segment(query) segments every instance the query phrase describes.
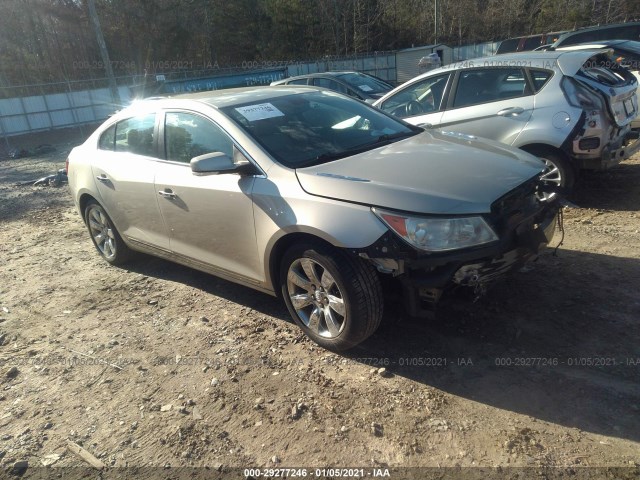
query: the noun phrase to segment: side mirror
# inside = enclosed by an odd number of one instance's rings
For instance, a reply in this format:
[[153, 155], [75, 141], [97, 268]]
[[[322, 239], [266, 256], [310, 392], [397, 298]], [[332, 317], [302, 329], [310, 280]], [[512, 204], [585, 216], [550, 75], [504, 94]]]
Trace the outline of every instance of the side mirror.
[[425, 129], [433, 129], [434, 127], [431, 123], [425, 122], [426, 123], [421, 123], [417, 124], [417, 126]]
[[244, 156], [236, 155], [237, 161], [235, 161], [223, 152], [213, 152], [195, 157], [191, 159], [190, 164], [192, 172], [196, 175], [224, 174], [237, 173], [247, 173], [253, 170], [253, 166]]

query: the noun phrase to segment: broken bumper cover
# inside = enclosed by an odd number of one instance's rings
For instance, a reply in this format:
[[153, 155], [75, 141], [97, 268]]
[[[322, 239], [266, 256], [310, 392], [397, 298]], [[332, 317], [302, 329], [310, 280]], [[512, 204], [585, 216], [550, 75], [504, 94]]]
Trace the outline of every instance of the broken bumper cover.
[[555, 215], [552, 219], [547, 221], [546, 225], [536, 225], [534, 230], [527, 234], [527, 246], [520, 246], [506, 252], [498, 257], [488, 259], [484, 259], [476, 263], [467, 264], [459, 268], [453, 276], [452, 281], [457, 284], [461, 285], [474, 287], [480, 285], [489, 283], [499, 278], [512, 271], [520, 268], [530, 261], [536, 258], [539, 250], [548, 244], [552, 240], [557, 223]]
[[[559, 206], [557, 201], [536, 207], [524, 201], [525, 197], [516, 192], [503, 202], [509, 207], [496, 206], [491, 222], [499, 236], [500, 240], [490, 245], [439, 254], [419, 252], [404, 242], [395, 234], [388, 232], [371, 246], [354, 252], [372, 262], [381, 272], [391, 274], [402, 283], [407, 311], [414, 316], [428, 316], [444, 292], [451, 287], [460, 286], [472, 287], [478, 293], [482, 293], [490, 283], [522, 267], [536, 258], [540, 250], [551, 242], [556, 228]], [[516, 198], [514, 209], [514, 196], [520, 196], [521, 201]]]
[[[520, 268], [530, 261], [536, 258], [540, 250], [546, 246], [553, 238], [557, 222], [556, 209], [552, 213], [548, 213], [542, 218], [531, 218], [521, 223], [508, 239], [495, 246], [464, 253], [449, 258], [449, 262], [441, 265], [427, 266], [424, 260], [413, 261], [407, 261], [404, 281], [418, 287], [444, 289], [453, 284], [472, 286], [489, 283], [510, 272]], [[439, 259], [438, 263], [443, 262], [445, 258]]]
[[447, 289], [454, 286], [471, 287], [476, 295], [482, 295], [491, 283], [521, 268], [537, 258], [539, 251], [551, 242], [557, 225], [557, 209], [551, 215], [521, 223], [509, 242], [502, 242], [497, 251], [485, 255], [478, 252], [475, 258], [456, 261], [432, 269], [410, 270], [401, 277], [404, 293], [405, 307], [410, 315], [420, 317], [432, 315], [434, 306]]
[[604, 170], [612, 167], [629, 158], [635, 154], [640, 150], [640, 130], [630, 130], [622, 138], [610, 143], [602, 149], [601, 154], [594, 158], [583, 153], [575, 155], [579, 167], [583, 169], [598, 170]]

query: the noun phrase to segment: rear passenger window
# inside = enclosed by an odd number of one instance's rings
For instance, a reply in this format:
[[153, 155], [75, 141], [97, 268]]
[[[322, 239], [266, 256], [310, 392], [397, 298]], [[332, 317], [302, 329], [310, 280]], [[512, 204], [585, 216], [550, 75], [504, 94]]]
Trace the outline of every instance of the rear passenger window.
[[554, 73], [547, 70], [530, 70], [531, 76], [532, 77], [534, 90], [536, 93], [541, 90]]
[[154, 143], [155, 114], [147, 114], [121, 121], [116, 125], [115, 138], [115, 148], [116, 152], [128, 152], [140, 155], [149, 156], [155, 156]]
[[522, 96], [530, 94], [525, 79], [522, 69], [516, 68], [490, 68], [460, 72], [457, 89], [454, 101], [454, 108], [462, 107], [484, 103], [493, 102]]
[[98, 143], [98, 149], [103, 150], [113, 151], [115, 147], [115, 132], [117, 126], [113, 125], [106, 130], [101, 136]]
[[538, 47], [542, 44], [542, 36], [540, 35], [535, 35], [537, 36], [527, 38], [525, 39], [524, 46], [523, 50], [527, 51], [532, 50]]
[[519, 44], [519, 38], [516, 38], [512, 39], [508, 39], [503, 41], [498, 48], [497, 52], [495, 53], [507, 53], [516, 52]]
[[315, 86], [326, 88], [335, 91], [346, 94], [348, 93], [347, 88], [338, 82], [330, 79], [324, 78], [314, 78], [313, 82]]
[[214, 152], [221, 152], [233, 159], [233, 143], [226, 133], [211, 121], [201, 116], [189, 113], [171, 112], [166, 114], [165, 121], [165, 141], [167, 160], [188, 163], [195, 157]]
[[308, 79], [306, 78], [302, 79], [293, 80], [287, 83], [287, 85], [307, 85], [308, 83]]

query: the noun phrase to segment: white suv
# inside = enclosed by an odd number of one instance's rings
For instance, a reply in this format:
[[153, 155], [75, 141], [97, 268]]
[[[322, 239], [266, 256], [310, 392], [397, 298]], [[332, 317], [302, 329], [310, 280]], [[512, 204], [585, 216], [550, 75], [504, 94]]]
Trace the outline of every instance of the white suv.
[[379, 108], [412, 124], [433, 127], [497, 140], [537, 155], [548, 165], [544, 180], [567, 191], [573, 186], [578, 169], [606, 169], [631, 156], [640, 147], [640, 142], [632, 140], [631, 123], [637, 116], [638, 102], [636, 94], [637, 80], [629, 71], [615, 64], [608, 67], [602, 65], [601, 51], [587, 51], [555, 52], [529, 52], [481, 58], [451, 64], [419, 76], [398, 87], [373, 104]]

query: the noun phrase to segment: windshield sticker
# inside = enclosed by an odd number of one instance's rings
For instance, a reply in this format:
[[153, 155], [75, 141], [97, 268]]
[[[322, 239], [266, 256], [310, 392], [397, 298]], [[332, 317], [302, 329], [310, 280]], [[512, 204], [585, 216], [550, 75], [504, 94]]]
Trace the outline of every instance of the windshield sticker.
[[235, 108], [235, 110], [243, 116], [249, 121], [256, 121], [276, 117], [284, 116], [284, 113], [279, 110], [274, 106], [270, 103], [265, 103], [261, 104], [247, 106]]
[[363, 85], [359, 85], [358, 88], [363, 91], [368, 92], [372, 91], [373, 89], [369, 86], [365, 84], [361, 84]]

